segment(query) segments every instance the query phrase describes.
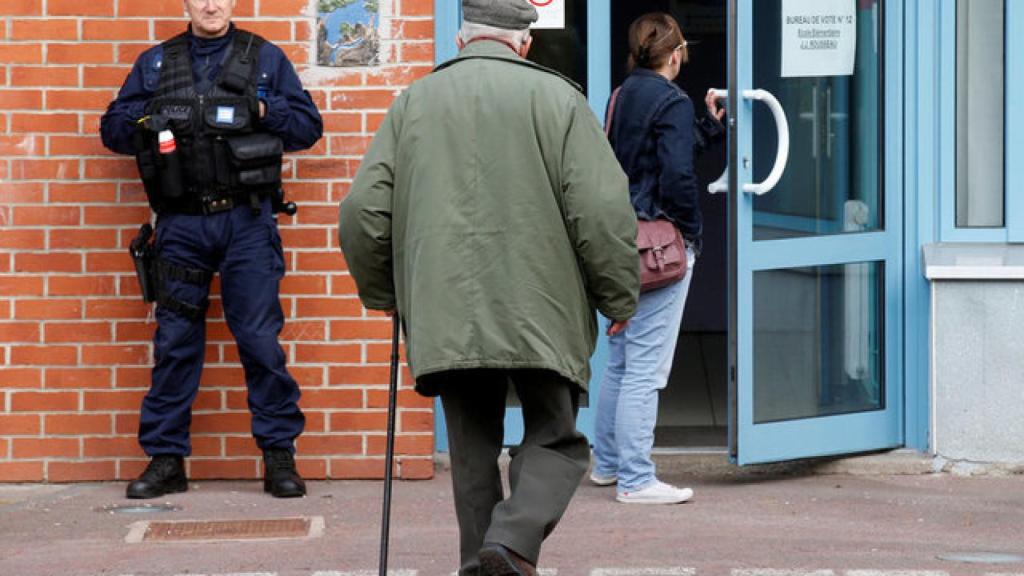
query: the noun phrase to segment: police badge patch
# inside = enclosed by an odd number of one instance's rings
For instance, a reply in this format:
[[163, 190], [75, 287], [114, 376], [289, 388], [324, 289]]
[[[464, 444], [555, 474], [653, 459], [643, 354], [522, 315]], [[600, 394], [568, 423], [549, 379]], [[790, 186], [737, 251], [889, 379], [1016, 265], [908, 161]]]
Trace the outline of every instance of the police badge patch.
[[222, 106], [217, 106], [216, 121], [219, 124], [227, 124], [229, 125], [234, 123], [235, 111], [234, 107]]

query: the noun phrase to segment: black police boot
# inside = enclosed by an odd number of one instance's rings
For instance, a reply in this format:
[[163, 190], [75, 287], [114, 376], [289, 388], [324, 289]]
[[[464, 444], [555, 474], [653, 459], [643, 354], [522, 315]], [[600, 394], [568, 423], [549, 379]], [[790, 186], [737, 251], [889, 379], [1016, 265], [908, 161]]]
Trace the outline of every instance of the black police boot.
[[264, 452], [264, 491], [269, 492], [276, 498], [288, 498], [305, 496], [306, 490], [304, 482], [296, 470], [294, 458], [290, 451], [282, 449], [269, 449]]
[[156, 455], [151, 460], [145, 471], [134, 481], [127, 486], [126, 497], [130, 499], [151, 499], [170, 493], [178, 493], [188, 491], [188, 482], [185, 471], [183, 457], [179, 455]]

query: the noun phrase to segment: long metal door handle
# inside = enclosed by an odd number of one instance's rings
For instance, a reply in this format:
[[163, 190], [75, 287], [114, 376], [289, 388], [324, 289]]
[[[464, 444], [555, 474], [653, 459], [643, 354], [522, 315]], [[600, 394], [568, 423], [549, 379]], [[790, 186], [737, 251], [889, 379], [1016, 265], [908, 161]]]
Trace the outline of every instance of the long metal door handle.
[[[729, 174], [729, 169], [727, 164], [721, 176], [716, 180], [708, 185], [708, 193], [713, 194], [728, 192], [729, 188], [729, 184], [728, 180]], [[722, 89], [713, 89], [710, 91], [714, 93], [716, 100], [726, 100], [728, 97], [728, 90]]]
[[788, 159], [790, 143], [788, 122], [784, 111], [778, 100], [768, 91], [761, 89], [744, 90], [742, 95], [745, 99], [764, 102], [772, 112], [778, 132], [778, 142], [776, 158], [773, 168], [766, 179], [759, 183], [747, 183], [742, 186], [743, 191], [751, 194], [762, 195], [772, 190], [778, 183], [784, 172]]

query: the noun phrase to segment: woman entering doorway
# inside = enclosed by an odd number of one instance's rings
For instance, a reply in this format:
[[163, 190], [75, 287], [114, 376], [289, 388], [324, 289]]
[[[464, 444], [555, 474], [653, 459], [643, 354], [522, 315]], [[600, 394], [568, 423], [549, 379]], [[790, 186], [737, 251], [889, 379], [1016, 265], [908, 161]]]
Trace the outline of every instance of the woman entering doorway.
[[[727, 448], [727, 323], [726, 196], [706, 194], [707, 186], [721, 174], [727, 161], [724, 141], [697, 157], [694, 163], [701, 211], [704, 219], [702, 251], [693, 274], [668, 385], [661, 393], [655, 431], [655, 450], [693, 449], [723, 451]], [[636, 0], [629, 2], [608, 2], [607, 30], [592, 28], [591, 20], [605, 20], [592, 13], [597, 8], [582, 0], [565, 0], [564, 27], [552, 29], [536, 29], [531, 32], [536, 40], [529, 56], [531, 60], [557, 70], [578, 83], [587, 94], [596, 89], [595, 79], [609, 81], [610, 87], [621, 85], [626, 78], [629, 55], [628, 33], [629, 25], [642, 15], [653, 12], [663, 12], [672, 16], [684, 30], [691, 59], [675, 82], [687, 93], [696, 97], [698, 113], [705, 107], [700, 101], [709, 88], [725, 87], [727, 45], [725, 0]], [[590, 418], [584, 409], [580, 428], [589, 434]], [[603, 360], [595, 365], [595, 385], [599, 381]], [[604, 109], [606, 97], [592, 103], [596, 109]], [[606, 70], [609, 75], [595, 74], [595, 64]], [[595, 404], [598, 392], [596, 388], [590, 404]], [[607, 58], [593, 56], [607, 50]]]
[[[707, 194], [707, 185], [721, 175], [726, 163], [726, 147], [723, 140], [696, 157], [694, 165], [698, 183], [700, 209], [703, 215], [703, 243], [700, 256], [694, 270], [668, 384], [661, 393], [655, 431], [655, 445], [658, 450], [697, 449], [725, 450], [727, 446], [727, 389], [727, 196]], [[699, 101], [710, 88], [721, 88], [726, 85], [727, 41], [726, 21], [727, 9], [725, 0], [641, 0], [611, 3], [611, 86], [619, 86], [626, 79], [629, 55], [628, 26], [645, 13], [664, 12], [676, 19], [685, 33], [690, 59], [674, 82], [695, 98], [698, 117], [704, 106]]]
[[677, 488], [657, 480], [651, 455], [659, 392], [667, 384], [692, 274], [692, 267], [701, 248], [703, 227], [693, 155], [706, 148], [711, 137], [723, 134], [720, 118], [724, 115], [710, 95], [707, 102], [710, 115], [697, 120], [692, 100], [673, 81], [688, 58], [687, 42], [677, 22], [665, 12], [648, 13], [634, 21], [629, 30], [629, 76], [613, 94], [608, 107], [606, 130], [615, 153], [629, 179], [630, 199], [640, 221], [667, 220], [685, 239], [689, 268], [680, 281], [642, 291], [637, 312], [623, 331], [609, 338], [609, 355], [600, 388], [595, 434], [593, 482], [600, 485], [617, 484], [617, 501], [626, 503], [669, 504], [687, 501], [693, 494], [689, 488]]

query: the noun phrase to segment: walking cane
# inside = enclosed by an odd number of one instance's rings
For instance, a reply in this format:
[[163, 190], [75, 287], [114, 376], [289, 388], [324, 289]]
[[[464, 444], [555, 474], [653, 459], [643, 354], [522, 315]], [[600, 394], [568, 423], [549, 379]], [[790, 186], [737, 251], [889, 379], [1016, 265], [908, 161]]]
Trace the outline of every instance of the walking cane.
[[379, 568], [379, 576], [386, 576], [387, 570], [389, 531], [392, 478], [392, 469], [394, 454], [395, 428], [397, 396], [397, 380], [398, 372], [400, 320], [397, 310], [393, 316], [392, 345], [390, 372], [388, 411], [387, 425], [386, 462], [381, 530], [381, 538]]

